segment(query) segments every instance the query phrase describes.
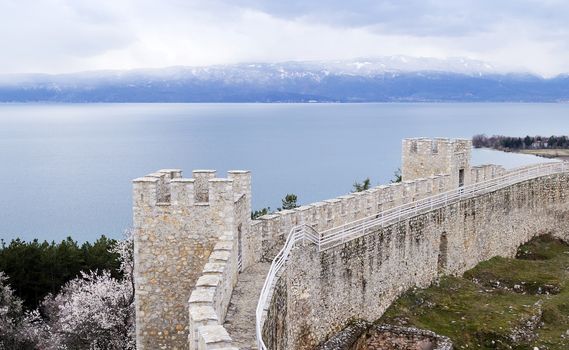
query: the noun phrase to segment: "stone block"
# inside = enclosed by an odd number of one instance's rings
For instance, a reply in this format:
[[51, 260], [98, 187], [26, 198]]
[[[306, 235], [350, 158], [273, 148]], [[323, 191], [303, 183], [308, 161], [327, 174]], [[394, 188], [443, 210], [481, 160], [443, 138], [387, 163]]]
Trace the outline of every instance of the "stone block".
[[224, 327], [220, 325], [212, 325], [210, 326], [204, 326], [198, 328], [199, 343], [198, 350], [211, 350], [216, 349], [231, 348], [231, 344], [232, 340], [228, 333]]
[[215, 288], [211, 288], [197, 287], [191, 294], [189, 299], [189, 303], [191, 304], [193, 303], [198, 304], [209, 305], [213, 304], [214, 300]]
[[211, 262], [228, 262], [231, 257], [231, 253], [232, 252], [223, 250], [217, 251], [218, 250], [214, 251], [213, 251], [209, 258], [210, 263]]
[[217, 262], [209, 262], [207, 263], [206, 263], [203, 269], [203, 273], [206, 274], [221, 274], [223, 273], [226, 266], [226, 264], [225, 263]]
[[216, 243], [214, 247], [214, 251], [223, 251], [223, 250], [227, 251], [231, 251], [233, 248], [233, 246], [234, 242], [229, 240], [224, 240]]
[[198, 278], [196, 285], [196, 287], [216, 287], [220, 285], [221, 281], [221, 275], [217, 274], [205, 274]]

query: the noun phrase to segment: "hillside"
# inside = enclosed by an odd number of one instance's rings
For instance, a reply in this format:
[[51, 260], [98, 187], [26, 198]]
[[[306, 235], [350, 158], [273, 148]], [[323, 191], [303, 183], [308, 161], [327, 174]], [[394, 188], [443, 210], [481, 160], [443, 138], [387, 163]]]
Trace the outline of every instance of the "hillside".
[[174, 67], [159, 69], [144, 69], [125, 71], [97, 71], [58, 75], [32, 74], [0, 75], [0, 102], [239, 102], [482, 102], [560, 102], [569, 101], [569, 75], [546, 78], [522, 72], [505, 72], [483, 62], [461, 58], [440, 60], [436, 59], [395, 56], [382, 58], [341, 61], [320, 61], [240, 64], [199, 67]]
[[378, 322], [428, 329], [450, 338], [453, 342], [456, 349], [567, 349], [569, 345], [569, 276], [567, 272], [569, 265], [569, 245], [549, 236], [542, 236], [520, 247], [516, 259], [494, 258], [480, 264], [460, 277], [443, 277], [438, 284], [426, 289], [416, 289], [408, 292], [396, 301]]

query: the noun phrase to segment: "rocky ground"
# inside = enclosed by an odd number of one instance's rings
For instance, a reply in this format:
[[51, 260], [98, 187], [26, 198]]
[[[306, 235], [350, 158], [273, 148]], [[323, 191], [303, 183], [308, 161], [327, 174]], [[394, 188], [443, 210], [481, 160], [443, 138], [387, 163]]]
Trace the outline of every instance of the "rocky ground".
[[411, 326], [430, 330], [450, 338], [456, 349], [519, 349], [540, 350], [569, 349], [569, 245], [548, 236], [542, 236], [520, 247], [516, 259], [495, 258], [480, 264], [460, 277], [444, 277], [434, 285], [427, 289], [417, 289], [409, 291], [396, 301], [378, 322], [404, 326]]

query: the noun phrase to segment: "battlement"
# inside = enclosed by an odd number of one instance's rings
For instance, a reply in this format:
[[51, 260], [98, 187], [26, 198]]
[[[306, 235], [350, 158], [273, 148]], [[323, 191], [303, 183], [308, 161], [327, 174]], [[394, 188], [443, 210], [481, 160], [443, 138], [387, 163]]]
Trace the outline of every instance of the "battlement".
[[420, 138], [409, 138], [403, 139], [403, 154], [408, 153], [433, 154], [442, 154], [461, 153], [469, 150], [472, 146], [472, 141], [468, 139], [433, 138], [418, 137]]
[[491, 179], [497, 177], [502, 176], [505, 172], [504, 167], [498, 165], [490, 164], [475, 166], [471, 168], [471, 182], [474, 183], [483, 181]]
[[134, 196], [133, 201], [134, 207], [175, 206], [189, 207], [194, 206], [206, 206], [221, 201], [236, 201], [244, 195], [250, 195], [251, 171], [238, 170], [228, 171], [228, 178], [216, 178], [216, 170], [194, 170], [191, 178], [183, 178], [181, 169], [164, 169], [133, 180], [134, 188]]
[[227, 301], [217, 309], [226, 308], [237, 274], [237, 257], [249, 253], [246, 243], [250, 240], [251, 184], [251, 172], [242, 170], [229, 171], [226, 178], [217, 178], [215, 170], [194, 170], [191, 178], [183, 178], [180, 169], [164, 169], [133, 180], [133, 220], [135, 267], [134, 271], [137, 326], [137, 349], [175, 348], [184, 349], [188, 347], [189, 320], [188, 301], [190, 294], [208, 261], [215, 258], [215, 247], [229, 240], [232, 246], [232, 263], [228, 265], [227, 272], [232, 278], [224, 278], [224, 288], [220, 289]]
[[391, 208], [427, 197], [450, 189], [450, 175], [442, 174], [409, 181], [377, 186], [361, 192], [357, 192], [318, 202], [309, 204], [290, 210], [285, 210], [263, 216], [257, 220], [253, 221], [251, 237], [255, 240], [253, 251], [262, 253], [260, 259], [270, 261], [280, 249], [291, 229], [297, 225], [304, 224], [309, 226], [320, 232], [349, 223], [355, 220], [361, 219]]
[[402, 140], [402, 179], [405, 181], [418, 179], [440, 174], [450, 174], [452, 186], [457, 187], [469, 184], [471, 175], [470, 164], [472, 144], [471, 140], [465, 139], [432, 138], [408, 138]]
[[[223, 328], [228, 307], [239, 272], [261, 261], [270, 261], [282, 247], [292, 228], [303, 224], [311, 227], [323, 235], [340, 226], [368, 217], [377, 217], [387, 210], [474, 182], [487, 180], [501, 175], [505, 171], [501, 167], [490, 165], [470, 167], [471, 140], [438, 138], [415, 138], [403, 140], [402, 182], [384, 185], [264, 216], [257, 220], [251, 220], [251, 172], [242, 170], [228, 171], [226, 178], [218, 178], [215, 170], [193, 170], [191, 178], [184, 178], [180, 169], [164, 169], [133, 180], [133, 215], [135, 267], [134, 271], [137, 343], [137, 349], [174, 348], [183, 349], [200, 347], [207, 339], [211, 327]], [[226, 334], [224, 345], [230, 344], [230, 336]]]

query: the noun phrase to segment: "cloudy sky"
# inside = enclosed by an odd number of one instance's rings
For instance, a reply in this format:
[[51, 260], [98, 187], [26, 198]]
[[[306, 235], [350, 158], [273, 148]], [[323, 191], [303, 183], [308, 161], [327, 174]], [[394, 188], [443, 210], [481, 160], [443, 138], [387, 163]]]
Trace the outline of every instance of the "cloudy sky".
[[180, 65], [203, 65], [259, 61], [342, 59], [361, 57], [404, 55], [424, 57], [465, 57], [487, 61], [509, 70], [518, 70], [522, 67], [546, 76], [569, 71], [569, 0], [336, 0], [154, 0], [0, 0], [0, 73], [38, 72], [57, 73], [101, 69], [123, 69]]

